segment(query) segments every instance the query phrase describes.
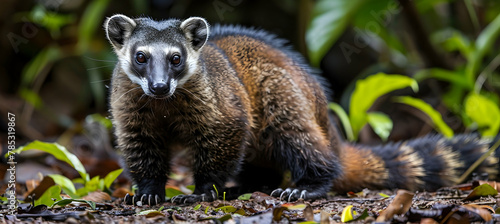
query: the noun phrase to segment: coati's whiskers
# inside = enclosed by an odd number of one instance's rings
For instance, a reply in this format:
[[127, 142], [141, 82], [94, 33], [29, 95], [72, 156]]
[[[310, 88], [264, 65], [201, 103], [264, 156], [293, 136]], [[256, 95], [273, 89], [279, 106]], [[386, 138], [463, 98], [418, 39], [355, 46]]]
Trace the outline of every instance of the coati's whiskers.
[[108, 63], [112, 63], [116, 64], [118, 61], [114, 60], [109, 60], [99, 59], [93, 58], [86, 56], [84, 56], [84, 58], [90, 60], [95, 61]]
[[116, 103], [123, 97], [127, 94], [133, 91], [139, 89], [140, 91], [141, 87], [135, 87], [129, 90], [124, 93], [111, 103], [111, 105], [115, 104]]
[[111, 67], [116, 65], [112, 64], [113, 65], [106, 65], [90, 68], [85, 69], [88, 71], [102, 69], [102, 68], [106, 68]]
[[196, 99], [205, 104], [208, 104], [203, 100], [187, 89], [182, 87], [176, 87], [179, 89], [183, 90], [188, 93], [190, 94]]

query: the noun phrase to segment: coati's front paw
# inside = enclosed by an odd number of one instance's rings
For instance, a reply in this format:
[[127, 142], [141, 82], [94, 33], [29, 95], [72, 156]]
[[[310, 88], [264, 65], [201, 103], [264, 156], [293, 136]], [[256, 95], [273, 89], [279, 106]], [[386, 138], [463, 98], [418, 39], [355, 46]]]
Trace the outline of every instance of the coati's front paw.
[[284, 190], [280, 188], [273, 190], [270, 195], [271, 196], [275, 197], [279, 197], [280, 200], [295, 201], [300, 199], [309, 200], [317, 199], [318, 198], [323, 197], [326, 195], [324, 193], [297, 189], [293, 188], [288, 188]]
[[131, 196], [127, 193], [125, 197], [124, 198], [124, 202], [128, 205], [135, 205], [139, 206], [146, 205], [153, 206], [151, 205], [156, 205], [164, 201], [159, 195], [155, 194], [154, 196], [151, 194], [146, 194], [138, 195], [138, 194]]
[[200, 194], [180, 195], [179, 195], [172, 197], [171, 201], [172, 203], [185, 204], [189, 204], [197, 202], [206, 201], [213, 201], [217, 199], [217, 195], [215, 191], [211, 190], [207, 195], [206, 193]]

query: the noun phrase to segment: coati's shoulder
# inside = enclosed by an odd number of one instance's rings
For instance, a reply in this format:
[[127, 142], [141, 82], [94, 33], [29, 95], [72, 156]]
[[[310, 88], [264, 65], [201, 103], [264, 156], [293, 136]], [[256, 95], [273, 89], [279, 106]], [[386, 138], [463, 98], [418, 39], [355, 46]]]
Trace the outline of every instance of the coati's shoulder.
[[252, 27], [247, 27], [239, 25], [228, 25], [214, 24], [210, 29], [209, 42], [225, 41], [228, 40], [236, 42], [234, 43], [239, 43], [243, 42], [244, 45], [248, 45], [258, 43], [267, 45], [271, 48], [279, 51], [283, 53], [291, 60], [292, 60], [294, 65], [299, 67], [302, 69], [320, 84], [327, 97], [332, 95], [327, 81], [320, 75], [320, 71], [311, 67], [303, 55], [294, 50], [292, 45], [286, 40], [278, 37], [277, 35], [264, 30]]

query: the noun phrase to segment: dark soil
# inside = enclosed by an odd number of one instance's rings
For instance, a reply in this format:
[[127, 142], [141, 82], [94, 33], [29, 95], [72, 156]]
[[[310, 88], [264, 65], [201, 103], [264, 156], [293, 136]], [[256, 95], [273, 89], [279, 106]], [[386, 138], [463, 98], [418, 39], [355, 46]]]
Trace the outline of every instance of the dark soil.
[[[7, 208], [3, 206], [0, 218], [0, 223], [52, 223], [56, 222], [71, 223], [274, 223], [299, 223], [309, 221], [313, 221], [317, 223], [332, 223], [341, 222], [342, 211], [348, 206], [353, 205], [352, 210], [358, 213], [354, 217], [363, 216], [358, 220], [352, 222], [357, 223], [374, 222], [380, 215], [396, 198], [396, 191], [375, 191], [367, 190], [358, 193], [341, 196], [330, 196], [326, 199], [311, 201], [285, 202], [258, 192], [254, 193], [249, 200], [240, 200], [205, 202], [188, 205], [180, 205], [167, 202], [160, 205], [139, 207], [139, 206], [122, 205], [122, 199], [117, 199], [112, 202], [104, 203], [97, 203], [96, 209], [92, 210], [85, 204], [71, 204], [61, 208], [48, 209], [41, 207], [31, 208], [26, 204], [20, 205], [26, 212], [15, 216], [7, 216]], [[386, 222], [394, 223], [409, 222], [444, 223], [457, 223], [484, 222], [488, 220], [492, 222], [500, 222], [500, 215], [493, 214], [498, 207], [499, 200], [497, 196], [484, 196], [474, 200], [465, 201], [466, 196], [471, 192], [470, 188], [445, 188], [435, 192], [427, 192], [415, 193], [411, 202], [411, 208], [399, 215], [391, 214]]]

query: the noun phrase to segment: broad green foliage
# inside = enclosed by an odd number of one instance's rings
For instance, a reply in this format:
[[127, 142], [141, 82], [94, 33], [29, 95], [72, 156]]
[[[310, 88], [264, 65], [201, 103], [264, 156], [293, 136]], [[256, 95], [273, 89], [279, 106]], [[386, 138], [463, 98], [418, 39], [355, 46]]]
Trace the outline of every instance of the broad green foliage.
[[[360, 0], [347, 1], [339, 0], [319, 0], [315, 6], [306, 35], [309, 57], [316, 67], [324, 56], [348, 27], [352, 27], [354, 41], [348, 43], [356, 46], [349, 46], [350, 52], [343, 52], [346, 58], [368, 46], [380, 52], [378, 64], [366, 69], [383, 68], [389, 71], [405, 71], [419, 81], [429, 78], [445, 81], [451, 84], [440, 98], [450, 111], [456, 114], [471, 131], [478, 129], [483, 136], [490, 137], [498, 134], [498, 91], [499, 83], [494, 81], [500, 76], [497, 72], [500, 62], [500, 56], [495, 48], [500, 36], [500, 12], [498, 7], [487, 8], [480, 14], [476, 14], [476, 6], [469, 1], [465, 1], [467, 17], [473, 25], [474, 31], [464, 31], [451, 28], [450, 22], [463, 15], [447, 15], [441, 13], [436, 9], [454, 2], [450, 0], [425, 0], [409, 2], [414, 5], [417, 12], [417, 19], [425, 24], [429, 41], [435, 48], [435, 56], [444, 57], [448, 63], [441, 68], [428, 68], [422, 65], [424, 55], [415, 58], [414, 48], [396, 29], [402, 25], [398, 22], [406, 16], [398, 1], [382, 0], [378, 1]], [[372, 78], [357, 80], [355, 91], [351, 94], [349, 116], [336, 104], [330, 104], [330, 108], [338, 114], [349, 140], [356, 140], [362, 127], [368, 122], [379, 136], [383, 139], [390, 133], [389, 119], [383, 115], [372, 115], [367, 112], [376, 99], [388, 92], [416, 84], [408, 85], [408, 81], [399, 84], [390, 81], [367, 83]], [[418, 108], [431, 117], [437, 130], [447, 136], [452, 136], [453, 133], [435, 110], [424, 102], [404, 97], [404, 102]], [[483, 89], [484, 83], [488, 86], [487, 90]], [[338, 43], [341, 49], [344, 43]], [[457, 57], [457, 52], [464, 57]], [[441, 20], [434, 24], [433, 20]], [[409, 25], [408, 30], [414, 29]], [[349, 117], [349, 123], [345, 120]]]
[[341, 106], [335, 103], [330, 103], [329, 106], [339, 117], [345, 130], [348, 140], [353, 141], [357, 140], [360, 131], [366, 123], [370, 124], [374, 131], [382, 140], [386, 141], [392, 129], [393, 125], [392, 120], [385, 114], [378, 112], [368, 112], [368, 111], [376, 100], [381, 96], [395, 90], [410, 87], [415, 91], [418, 91], [418, 84], [414, 79], [400, 75], [390, 75], [383, 73], [378, 73], [367, 78], [356, 82], [356, 86], [351, 97], [349, 115], [345, 112]]
[[181, 191], [173, 188], [167, 187], [165, 190], [165, 194], [167, 198], [171, 198], [175, 196], [185, 194]]
[[76, 194], [76, 189], [73, 182], [68, 178], [64, 176], [57, 174], [49, 174], [48, 176], [53, 179], [55, 183], [61, 187], [70, 197], [74, 198], [78, 198], [78, 196]]
[[52, 207], [59, 206], [63, 207], [64, 206], [69, 204], [73, 202], [79, 202], [88, 204], [92, 210], [95, 210], [96, 208], [96, 203], [92, 201], [90, 201], [79, 199], [61, 199], [63, 200], [56, 201], [52, 206]]
[[381, 96], [395, 90], [410, 87], [415, 91], [418, 91], [418, 85], [416, 81], [410, 77], [399, 75], [390, 75], [383, 73], [379, 73], [362, 80], [358, 80], [354, 91], [351, 96], [349, 113], [354, 137], [357, 139], [359, 132], [368, 121], [368, 111], [375, 101]]
[[251, 193], [249, 193], [241, 195], [237, 198], [240, 200], [250, 200], [250, 199], [252, 195]]
[[104, 179], [104, 184], [107, 189], [109, 189], [114, 181], [118, 178], [118, 177], [123, 171], [123, 169], [119, 169], [114, 171], [113, 171], [107, 174], [105, 178]]
[[494, 137], [498, 134], [500, 127], [500, 110], [497, 104], [496, 104], [489, 99], [481, 95], [475, 93], [471, 93], [465, 100], [465, 112], [472, 120], [477, 126], [483, 137]]
[[102, 24], [106, 7], [109, 4], [110, 0], [93, 0], [88, 6], [85, 10], [80, 22], [79, 27], [79, 37], [78, 50], [83, 53], [87, 50], [97, 30], [101, 28], [101, 24]]
[[367, 113], [367, 118], [368, 122], [373, 129], [374, 131], [383, 141], [387, 141], [388, 138], [393, 127], [393, 123], [391, 119], [385, 114], [380, 112], [371, 112]]
[[480, 34], [477, 38], [475, 42], [475, 46], [472, 51], [467, 64], [466, 71], [466, 75], [469, 81], [474, 82], [483, 59], [487, 53], [491, 51], [494, 43], [498, 38], [500, 34], [500, 13]]
[[354, 17], [357, 11], [368, 0], [351, 0], [347, 1], [343, 0], [319, 0], [316, 4], [313, 10], [313, 16], [306, 34], [306, 42], [308, 46], [310, 58], [313, 65], [319, 65], [321, 60], [329, 49], [343, 32], [348, 25], [350, 20]]
[[66, 148], [56, 143], [49, 143], [38, 141], [34, 141], [24, 146], [20, 147], [13, 152], [18, 153], [26, 150], [37, 149], [48, 153], [52, 155], [57, 159], [63, 161], [67, 163], [77, 170], [80, 175], [85, 181], [89, 181], [89, 176], [86, 171], [84, 167], [77, 157], [73, 154], [69, 152]]
[[407, 96], [402, 96], [404, 97], [398, 97], [396, 98], [396, 102], [398, 102], [406, 104], [414, 107], [420, 110], [430, 117], [433, 123], [436, 130], [442, 134], [447, 137], [452, 137], [454, 134], [452, 129], [443, 121], [442, 116], [441, 114], [424, 101], [423, 100]]
[[59, 185], [56, 185], [52, 186], [45, 191], [41, 197], [36, 200], [35, 201], [35, 205], [38, 205], [43, 204], [48, 206], [52, 206], [55, 202], [55, 201], [59, 201], [63, 199], [61, 198], [60, 194], [61, 192], [61, 188]]
[[[64, 176], [57, 174], [49, 174], [48, 176], [53, 179], [56, 185], [49, 188], [36, 202], [36, 204], [43, 204], [50, 206], [54, 204], [54, 199], [61, 200], [60, 195], [62, 189], [64, 192], [74, 199], [76, 199], [86, 195], [91, 192], [98, 190], [104, 191], [109, 189], [114, 181], [123, 171], [123, 169], [119, 169], [111, 172], [104, 178], [96, 176], [91, 179], [81, 163], [75, 155], [71, 153], [64, 147], [56, 143], [48, 143], [39, 141], [35, 141], [13, 151], [13, 153], [20, 153], [27, 150], [40, 150], [48, 153], [52, 155], [56, 158], [67, 163], [77, 170], [81, 177], [73, 180], [71, 180]], [[77, 189], [75, 187], [75, 183], [79, 183], [85, 185], [81, 188]], [[59, 202], [61, 205], [69, 201]]]

